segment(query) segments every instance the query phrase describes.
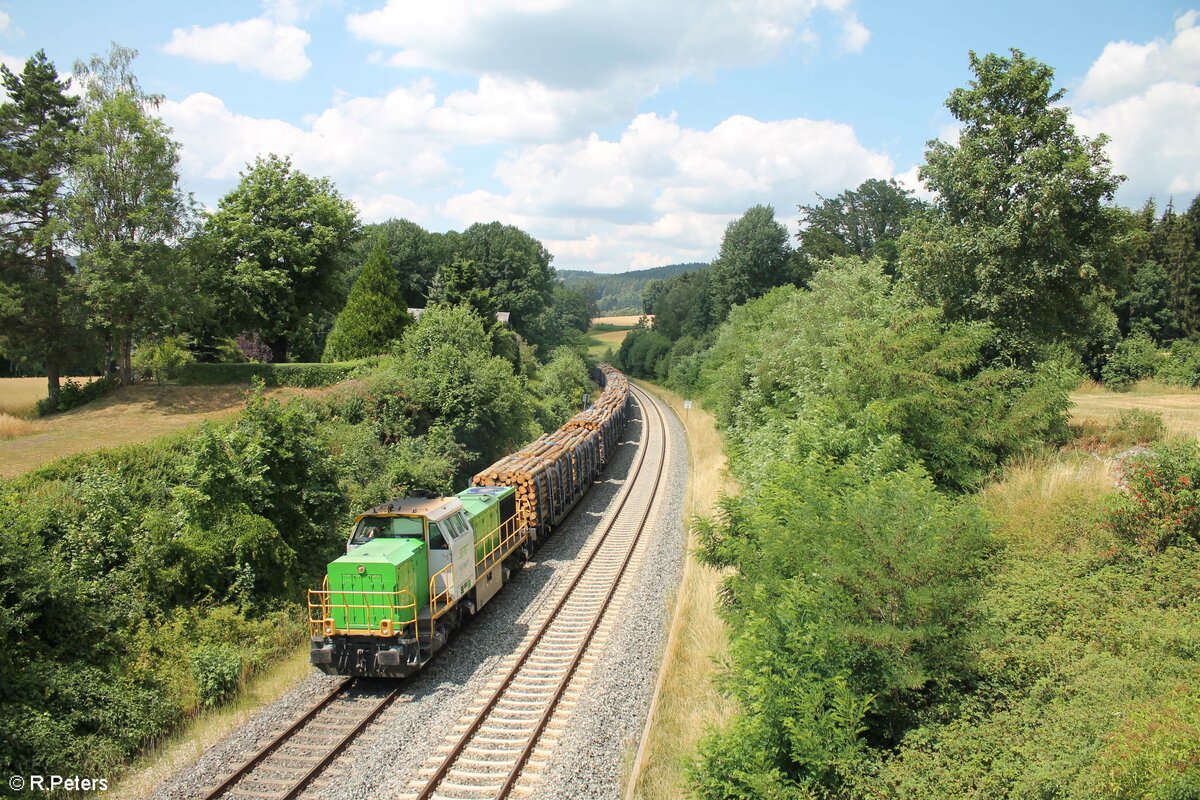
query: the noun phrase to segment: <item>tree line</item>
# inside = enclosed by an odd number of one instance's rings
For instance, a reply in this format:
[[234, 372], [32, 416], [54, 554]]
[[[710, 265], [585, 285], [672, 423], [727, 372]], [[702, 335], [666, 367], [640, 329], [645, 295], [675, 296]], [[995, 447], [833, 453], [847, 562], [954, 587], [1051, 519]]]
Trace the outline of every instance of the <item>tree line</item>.
[[[726, 228], [718, 257], [703, 270], [648, 283], [642, 295], [644, 313], [654, 315], [654, 326], [627, 337], [617, 358], [633, 374], [672, 380], [685, 388], [695, 375], [696, 355], [708, 348], [731, 309], [780, 285], [807, 286], [814, 272], [831, 258], [850, 256], [879, 262], [885, 275], [912, 288], [916, 297], [941, 309], [949, 320], [988, 323], [993, 331], [987, 350], [989, 361], [1026, 368], [1046, 359], [1069, 355], [1083, 374], [1104, 379], [1106, 365], [1117, 386], [1131, 369], [1147, 373], [1145, 364], [1128, 365], [1130, 348], [1165, 348], [1200, 335], [1200, 197], [1180, 214], [1169, 201], [1160, 215], [1153, 198], [1137, 211], [1110, 203], [1123, 177], [1114, 173], [1105, 151], [1106, 136], [1089, 140], [1074, 131], [1049, 67], [1015, 50], [1010, 56], [970, 56], [975, 79], [952, 93], [946, 104], [962, 127], [958, 143], [931, 141], [919, 174], [935, 198], [925, 203], [894, 181], [875, 179], [799, 208], [800, 230], [794, 246], [770, 205], [751, 208]], [[1191, 373], [1193, 358], [1179, 371]]]
[[9, 369], [46, 374], [50, 410], [58, 408], [62, 375], [78, 371], [132, 383], [137, 362], [153, 362], [156, 348], [205, 360], [332, 360], [388, 352], [411, 320], [406, 309], [434, 303], [470, 303], [490, 325], [498, 311], [508, 311], [511, 330], [545, 356], [558, 344], [579, 339], [593, 311], [588, 293], [563, 287], [542, 244], [518, 228], [497, 223], [473, 225], [463, 232], [431, 233], [404, 219], [363, 226], [353, 205], [328, 178], [311, 177], [277, 154], [260, 155], [240, 173], [238, 184], [210, 211], [201, 210], [180, 183], [180, 146], [155, 112], [163, 97], [143, 91], [132, 68], [137, 51], [115, 45], [108, 54], [75, 63], [72, 78], [63, 79], [41, 50], [18, 72], [0, 68], [7, 99], [0, 107], [0, 353]]

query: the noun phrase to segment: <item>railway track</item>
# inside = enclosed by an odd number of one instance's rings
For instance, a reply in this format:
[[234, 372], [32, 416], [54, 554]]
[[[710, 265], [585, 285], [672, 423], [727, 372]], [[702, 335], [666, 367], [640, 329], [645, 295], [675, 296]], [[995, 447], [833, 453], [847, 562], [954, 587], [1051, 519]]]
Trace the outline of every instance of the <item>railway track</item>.
[[[643, 414], [643, 445], [612, 512], [597, 533], [591, 550], [540, 627], [528, 636], [503, 677], [493, 684], [491, 695], [474, 716], [456, 727], [457, 740], [445, 746], [413, 783], [411, 798], [428, 799], [507, 797], [561, 704], [562, 698], [577, 671], [631, 562], [661, 483], [666, 459], [666, 423], [657, 405], [644, 392], [631, 386]], [[290, 800], [310, 789], [319, 791], [320, 776], [358, 736], [401, 695], [401, 684], [347, 678], [202, 797], [206, 800], [221, 798], [259, 800]]]
[[456, 738], [422, 770], [410, 786], [413, 800], [474, 800], [506, 797], [514, 792], [544, 734], [557, 714], [569, 713], [571, 704], [562, 701], [606, 615], [632, 561], [663, 477], [666, 460], [666, 422], [656, 403], [645, 393], [631, 386], [643, 413], [643, 446], [614, 511], [595, 536], [594, 546], [541, 626], [531, 634], [508, 668], [494, 684], [489, 697], [455, 728]]
[[204, 800], [214, 800], [218, 798], [262, 800], [290, 800], [300, 795], [353, 740], [395, 701], [400, 693], [400, 685], [356, 679], [347, 679], [334, 688], [309, 710], [259, 750], [219, 784], [204, 795]]

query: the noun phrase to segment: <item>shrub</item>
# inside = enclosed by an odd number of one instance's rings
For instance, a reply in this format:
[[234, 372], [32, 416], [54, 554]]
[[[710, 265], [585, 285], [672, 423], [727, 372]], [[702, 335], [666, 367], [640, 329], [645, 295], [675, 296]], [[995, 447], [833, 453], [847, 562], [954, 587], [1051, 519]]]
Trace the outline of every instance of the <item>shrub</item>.
[[[86, 383], [82, 383], [70, 378], [61, 384], [57, 412], [64, 412], [80, 406], [99, 398], [113, 390], [119, 385], [114, 378], [100, 378]], [[37, 405], [38, 416], [44, 416], [56, 412], [50, 408], [48, 400], [40, 400]]]
[[235, 691], [240, 679], [242, 668], [241, 658], [233, 648], [227, 645], [208, 645], [195, 648], [190, 657], [190, 665], [200, 704], [205, 707], [215, 707]]
[[153, 378], [157, 384], [161, 385], [164, 379], [171, 380], [175, 378], [183, 366], [195, 362], [195, 357], [188, 348], [188, 338], [184, 336], [173, 336], [154, 343], [140, 344], [133, 354], [133, 366], [138, 376], [144, 379]]
[[261, 379], [266, 386], [276, 387], [283, 386], [308, 388], [332, 385], [362, 372], [380, 363], [381, 359], [376, 357], [336, 363], [288, 363], [278, 364], [256, 363], [220, 364], [194, 363], [185, 365], [178, 372], [178, 382], [182, 385], [250, 384], [255, 378]]
[[1135, 445], [1144, 445], [1159, 441], [1166, 435], [1166, 429], [1161, 414], [1137, 408], [1121, 409], [1116, 419], [1104, 434], [1104, 441], [1112, 447], [1129, 447]]
[[1200, 446], [1193, 438], [1165, 443], [1153, 451], [1133, 457], [1125, 466], [1125, 491], [1117, 496], [1109, 518], [1109, 525], [1117, 535], [1151, 553], [1160, 552], [1172, 545], [1196, 544], [1200, 537]]
[[1107, 387], [1118, 391], [1127, 388], [1138, 380], [1155, 376], [1163, 360], [1152, 338], [1142, 333], [1131, 336], [1119, 343], [1101, 371], [1102, 380]]
[[1179, 339], [1172, 342], [1169, 354], [1161, 366], [1157, 376], [1165, 382], [1181, 386], [1192, 387], [1200, 386], [1200, 341]]

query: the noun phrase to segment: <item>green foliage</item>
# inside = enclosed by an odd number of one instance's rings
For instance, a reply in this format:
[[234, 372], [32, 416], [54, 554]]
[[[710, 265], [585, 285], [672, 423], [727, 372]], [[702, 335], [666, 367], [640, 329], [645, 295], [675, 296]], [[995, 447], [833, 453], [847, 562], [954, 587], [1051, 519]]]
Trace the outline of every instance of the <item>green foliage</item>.
[[237, 688], [242, 670], [241, 658], [233, 647], [226, 645], [196, 647], [189, 658], [193, 678], [201, 705], [205, 707], [215, 706], [230, 696]]
[[1172, 384], [1189, 387], [1200, 386], [1200, 341], [1189, 339], [1177, 339], [1172, 342], [1169, 354], [1166, 360], [1162, 362], [1156, 374], [1161, 380]]
[[405, 300], [393, 266], [388, 260], [383, 239], [379, 237], [350, 293], [345, 306], [339, 314], [326, 341], [323, 360], [328, 362], [345, 361], [389, 352], [398, 340], [406, 324], [410, 321]]
[[1120, 411], [1115, 421], [1110, 424], [1104, 435], [1105, 443], [1113, 447], [1127, 447], [1155, 443], [1166, 437], [1166, 427], [1160, 414], [1136, 408], [1128, 408]]
[[233, 330], [253, 330], [262, 333], [272, 347], [275, 363], [287, 361], [292, 345], [314, 337], [322, 316], [341, 306], [344, 288], [339, 257], [358, 233], [358, 217], [352, 203], [341, 196], [328, 178], [313, 178], [293, 168], [290, 159], [272, 155], [257, 158], [242, 174], [238, 186], [219, 201], [217, 210], [207, 219], [204, 231], [213, 260], [221, 266], [222, 296], [232, 298], [224, 313]]
[[937, 310], [914, 301], [902, 287], [894, 287], [878, 261], [866, 265], [856, 259], [839, 259], [813, 276], [810, 291], [782, 288], [735, 311], [709, 351], [700, 382], [719, 422], [729, 428], [734, 453], [756, 453], [755, 463], [816, 447], [837, 457], [861, 451], [871, 443], [896, 434], [909, 458], [922, 461], [939, 485], [960, 489], [976, 486], [1008, 456], [1066, 435], [1067, 390], [1078, 378], [1051, 361], [1032, 373], [985, 367], [983, 353], [992, 332], [980, 323], [946, 323]]
[[137, 347], [133, 354], [132, 364], [137, 376], [143, 378], [153, 378], [160, 386], [164, 379], [169, 380], [175, 379], [183, 367], [196, 361], [190, 349], [188, 338], [182, 335], [165, 338], [157, 342], [144, 342]]
[[0, 232], [0, 354], [11, 361], [32, 362], [47, 371], [49, 407], [55, 410], [59, 401], [59, 376], [79, 346], [83, 325], [64, 247], [67, 233], [65, 181], [77, 157], [71, 143], [78, 130], [78, 99], [66, 94], [71, 81], [59, 81], [57, 70], [40, 50], [16, 74], [5, 65], [0, 71], [5, 97], [0, 109], [0, 218], [6, 220]]
[[186, 364], [178, 370], [177, 379], [181, 385], [204, 385], [249, 384], [256, 379], [268, 386], [290, 386], [306, 388], [332, 385], [380, 363], [378, 358], [365, 358], [353, 361], [336, 363], [286, 363], [280, 364], [246, 363], [224, 364], [196, 363]]
[[568, 347], [560, 347], [553, 351], [547, 364], [538, 371], [537, 379], [532, 388], [539, 401], [538, 415], [541, 426], [547, 430], [554, 430], [583, 408], [582, 398], [585, 393], [592, 393], [593, 389], [584, 360], [578, 353]]
[[98, 378], [86, 383], [81, 383], [73, 379], [67, 379], [61, 386], [57, 408], [52, 408], [48, 400], [42, 400], [37, 403], [37, 410], [40, 417], [56, 412], [64, 412], [80, 406], [99, 398], [112, 391], [118, 386], [116, 380], [111, 378]]
[[799, 253], [805, 265], [803, 277], [807, 280], [818, 263], [836, 256], [856, 256], [866, 259], [880, 257], [888, 274], [895, 274], [899, 255], [898, 242], [907, 218], [925, 205], [893, 180], [869, 179], [853, 190], [847, 190], [832, 198], [825, 198], [819, 195], [817, 204], [799, 207], [801, 218]]
[[654, 379], [665, 377], [668, 366], [667, 359], [672, 349], [671, 340], [657, 331], [639, 327], [630, 332], [623, 341], [615, 357], [615, 365], [635, 377]]
[[1126, 389], [1138, 380], [1155, 376], [1164, 361], [1154, 342], [1146, 333], [1132, 335], [1119, 343], [1102, 369], [1101, 374], [1105, 385], [1114, 390]]
[[561, 269], [556, 272], [568, 288], [589, 288], [593, 293], [596, 309], [594, 316], [611, 316], [638, 315], [644, 312], [643, 299], [644, 291], [654, 281], [707, 266], [701, 263], [684, 263], [617, 273], [601, 273], [589, 271]]
[[517, 227], [495, 222], [487, 224], [477, 223], [451, 238], [451, 249], [458, 256], [474, 265], [479, 271], [479, 287], [489, 289], [499, 311], [510, 311], [510, 326], [526, 340], [546, 352], [557, 343], [551, 324], [554, 316], [551, 307], [556, 276], [551, 264], [552, 256], [540, 242]]
[[348, 272], [351, 287], [376, 246], [382, 246], [389, 262], [395, 270], [398, 285], [407, 307], [422, 308], [426, 305], [429, 288], [439, 267], [450, 261], [449, 246], [445, 236], [428, 232], [414, 222], [402, 219], [390, 219], [382, 223], [364, 225], [362, 235], [348, 256], [351, 266]]
[[719, 322], [728, 315], [730, 309], [764, 293], [771, 288], [790, 282], [789, 269], [791, 254], [786, 227], [775, 220], [773, 207], [758, 205], [749, 209], [738, 219], [728, 224], [723, 237], [719, 255], [710, 269], [709, 277], [713, 318]]
[[533, 429], [532, 411], [522, 378], [515, 374], [513, 364], [502, 357], [492, 355], [491, 343], [482, 320], [467, 306], [434, 306], [426, 309], [418, 321], [404, 333], [394, 368], [404, 400], [420, 409], [413, 421], [415, 432], [422, 433], [438, 425], [446, 425], [472, 455], [472, 464], [483, 465], [519, 446]]
[[938, 197], [933, 211], [913, 217], [901, 238], [901, 261], [923, 297], [942, 306], [948, 319], [990, 322], [995, 352], [1006, 362], [1030, 365], [1044, 344], [1078, 336], [1087, 325], [1087, 298], [1099, 285], [1098, 268], [1108, 244], [1110, 218], [1100, 204], [1111, 197], [1121, 178], [1113, 174], [1103, 150], [1107, 138], [1087, 139], [1076, 134], [1059, 91], [1052, 91], [1053, 70], [1015, 49], [1010, 57], [970, 54], [970, 67], [975, 76], [967, 88], [954, 89], [946, 105], [963, 126], [958, 145], [932, 141], [919, 175]]
[[[744, 712], [729, 735], [708, 740], [696, 776], [702, 797], [754, 797], [758, 781], [767, 780], [781, 796], [837, 789], [852, 773], [866, 746], [892, 746], [918, 721], [922, 709], [967, 678], [971, 670], [967, 637], [991, 542], [989, 530], [974, 504], [942, 496], [919, 466], [897, 471], [886, 449], [868, 458], [836, 465], [820, 455], [770, 466], [747, 496], [723, 500], [723, 521], [706, 529], [700, 553], [710, 564], [738, 567], [726, 582], [723, 612], [735, 633], [730, 648], [731, 673], [721, 687], [740, 701]], [[757, 766], [747, 774], [725, 772], [729, 759]]]
[[119, 376], [124, 384], [133, 382], [132, 345], [135, 336], [164, 321], [170, 310], [183, 304], [176, 254], [169, 246], [191, 226], [191, 200], [179, 186], [180, 145], [170, 138], [170, 130], [153, 111], [157, 101], [131, 90], [122, 75], [137, 84], [127, 69], [138, 52], [115, 46], [107, 64], [100, 70], [85, 69], [80, 76], [86, 90], [86, 112], [76, 145], [78, 153], [72, 172], [73, 190], [69, 210], [73, 238], [81, 247], [79, 274], [94, 325], [115, 337]]
[[1117, 536], [1151, 553], [1159, 552], [1172, 545], [1195, 546], [1200, 539], [1200, 446], [1192, 439], [1163, 443], [1152, 451], [1131, 458], [1124, 466], [1125, 491], [1116, 497], [1107, 523]]

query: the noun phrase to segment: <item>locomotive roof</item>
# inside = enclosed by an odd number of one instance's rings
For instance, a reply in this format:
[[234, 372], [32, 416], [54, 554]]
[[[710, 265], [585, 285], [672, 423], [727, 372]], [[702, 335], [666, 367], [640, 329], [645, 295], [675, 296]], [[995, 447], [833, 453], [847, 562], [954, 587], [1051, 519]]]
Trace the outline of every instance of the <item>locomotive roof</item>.
[[462, 508], [461, 502], [455, 497], [437, 497], [433, 498], [417, 497], [395, 498], [356, 516], [356, 521], [369, 516], [387, 517], [392, 516], [422, 516], [437, 521]]

